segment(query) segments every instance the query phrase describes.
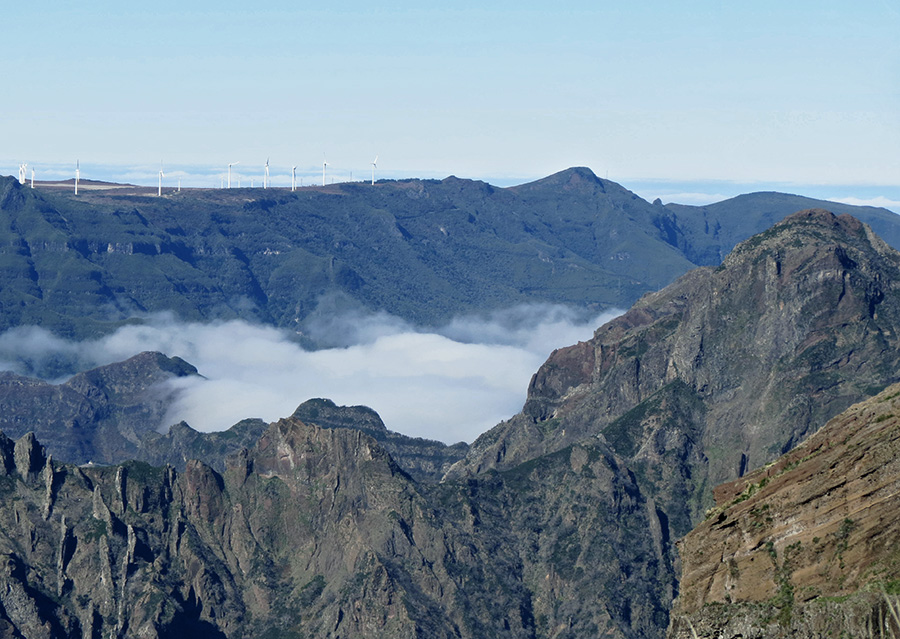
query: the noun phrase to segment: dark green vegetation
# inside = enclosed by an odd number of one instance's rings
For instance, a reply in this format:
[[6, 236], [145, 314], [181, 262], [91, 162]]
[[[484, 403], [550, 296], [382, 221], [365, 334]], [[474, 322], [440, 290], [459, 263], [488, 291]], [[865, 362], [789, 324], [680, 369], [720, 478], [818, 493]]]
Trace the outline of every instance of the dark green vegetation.
[[[77, 197], [54, 189], [27, 189], [11, 178], [0, 178], [0, 329], [36, 324], [62, 336], [81, 337], [107, 332], [127, 320], [154, 312], [170, 312], [182, 320], [241, 318], [301, 331], [318, 316], [347, 308], [382, 310], [421, 325], [438, 325], [459, 314], [484, 312], [525, 302], [553, 302], [591, 310], [628, 306], [647, 290], [656, 290], [696, 265], [715, 265], [738, 241], [764, 229], [790, 212], [813, 205], [813, 200], [778, 194], [753, 194], [704, 208], [652, 205], [615, 183], [600, 179], [587, 169], [577, 167], [526, 185], [506, 189], [457, 178], [341, 185], [297, 191], [248, 189], [183, 191], [160, 198], [113, 189], [85, 191]], [[900, 221], [887, 210], [828, 204], [833, 211], [851, 210], [891, 241], [900, 241]]]

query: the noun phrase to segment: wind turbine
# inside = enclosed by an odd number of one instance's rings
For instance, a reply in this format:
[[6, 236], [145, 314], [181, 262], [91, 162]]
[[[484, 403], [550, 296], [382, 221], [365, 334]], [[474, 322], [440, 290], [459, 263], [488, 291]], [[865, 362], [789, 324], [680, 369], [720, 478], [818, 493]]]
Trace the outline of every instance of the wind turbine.
[[160, 168], [158, 175], [158, 196], [161, 197], [161, 183], [163, 176], [164, 178], [164, 173], [162, 167], [162, 163], [161, 161]]
[[296, 170], [297, 166], [293, 166], [292, 169], [292, 183], [291, 190], [294, 191], [296, 190]]
[[377, 167], [377, 161], [378, 157], [377, 154], [373, 162], [371, 163], [372, 167], [372, 179], [371, 184], [374, 185], [375, 183], [375, 170]]
[[79, 162], [77, 159], [76, 161], [75, 185], [75, 195], [79, 194], [78, 193], [78, 185], [80, 178], [80, 169]]
[[26, 171], [27, 164], [22, 163], [24, 164], [20, 164], [18, 173], [19, 177], [19, 183], [24, 185], [26, 181], [26, 177], [27, 169]]
[[33, 190], [34, 186], [34, 180], [35, 172], [33, 167], [32, 166], [31, 175], [31, 187]]
[[230, 190], [231, 186], [231, 167], [235, 165], [239, 164], [239, 160], [238, 162], [229, 163], [228, 166], [228, 187]]
[[265, 166], [264, 185], [264, 189], [266, 189], [268, 184], [269, 174], [269, 159], [268, 157]]
[[323, 180], [322, 182], [323, 188], [326, 184], [326, 168], [328, 164], [325, 158], [325, 155], [323, 151]]

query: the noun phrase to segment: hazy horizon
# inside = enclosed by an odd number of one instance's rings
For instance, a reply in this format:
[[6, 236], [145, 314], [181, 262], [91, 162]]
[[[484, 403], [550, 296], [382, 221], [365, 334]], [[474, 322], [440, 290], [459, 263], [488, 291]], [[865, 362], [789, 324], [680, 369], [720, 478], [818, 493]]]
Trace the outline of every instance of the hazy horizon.
[[[659, 198], [665, 203], [692, 205], [707, 205], [747, 193], [762, 191], [776, 191], [853, 205], [883, 207], [900, 214], [900, 186], [869, 184], [801, 184], [785, 182], [741, 182], [725, 180], [696, 180], [684, 181], [646, 178], [620, 179], [593, 171], [600, 177], [619, 183], [649, 202]], [[145, 165], [124, 166], [82, 163], [80, 170], [81, 179], [157, 188], [159, 166]], [[211, 167], [206, 165], [164, 167], [163, 191], [169, 193], [179, 188], [221, 188], [226, 179], [225, 167]], [[29, 164], [26, 183], [30, 183], [31, 169], [35, 168], [35, 181], [61, 181], [74, 179], [74, 166], [56, 164], [37, 168]], [[253, 174], [247, 165], [237, 165], [232, 172], [232, 187], [263, 188], [263, 164]], [[499, 187], [510, 187], [541, 179], [548, 176], [503, 177], [455, 175], [463, 179], [480, 180]], [[450, 176], [425, 172], [379, 172], [375, 174], [375, 179], [442, 179]], [[271, 165], [269, 184], [271, 188], [291, 188], [291, 168]], [[321, 167], [315, 170], [299, 167], [295, 178], [297, 187], [322, 185]], [[371, 173], [326, 174], [328, 184], [352, 182], [367, 183], [371, 180]], [[0, 164], [0, 176], [10, 169]], [[17, 170], [8, 172], [10, 177], [17, 177]]]
[[259, 176], [267, 158], [285, 174], [292, 165], [303, 166], [309, 180], [320, 176], [324, 156], [331, 175], [367, 179], [376, 155], [381, 176], [466, 177], [501, 183], [537, 178], [576, 164], [621, 183], [652, 179], [680, 183], [718, 180], [746, 184], [873, 185], [900, 186], [900, 103], [898, 92], [900, 6], [896, 0], [736, 4], [707, 2], [630, 4], [577, 1], [558, 7], [531, 1], [426, 5], [410, 2], [349, 2], [312, 8], [278, 0], [255, 6], [225, 0], [185, 3], [163, 0], [146, 6], [101, 0], [87, 4], [12, 4], [4, 9], [6, 29], [0, 51], [10, 73], [0, 111], [4, 125], [0, 171], [15, 174], [19, 163], [145, 166], [154, 185], [158, 166], [206, 166], [221, 173], [228, 162], [241, 161], [241, 170]]

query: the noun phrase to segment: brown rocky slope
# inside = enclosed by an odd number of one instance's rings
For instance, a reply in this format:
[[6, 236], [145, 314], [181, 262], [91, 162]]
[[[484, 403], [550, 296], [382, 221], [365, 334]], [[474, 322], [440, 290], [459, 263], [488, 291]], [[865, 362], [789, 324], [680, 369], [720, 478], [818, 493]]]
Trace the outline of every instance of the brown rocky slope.
[[679, 596], [675, 602], [669, 638], [715, 637], [771, 638], [780, 637], [900, 637], [900, 547], [896, 544], [900, 534], [900, 385], [893, 385], [875, 397], [852, 407], [776, 462], [716, 490], [717, 504], [705, 521], [678, 543], [683, 565]]

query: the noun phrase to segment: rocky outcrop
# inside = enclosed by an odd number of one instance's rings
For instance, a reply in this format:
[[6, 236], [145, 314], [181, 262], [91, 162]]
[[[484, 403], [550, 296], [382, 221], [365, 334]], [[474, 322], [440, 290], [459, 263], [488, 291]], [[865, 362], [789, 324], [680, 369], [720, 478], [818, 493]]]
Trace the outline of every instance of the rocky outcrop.
[[[6, 559], [7, 571], [0, 571], [0, 622], [12, 636], [171, 636], [238, 637], [263, 630], [273, 636], [338, 637], [576, 637], [586, 633], [612, 637], [659, 636], [673, 588], [670, 551], [658, 513], [611, 452], [579, 446], [508, 474], [458, 485], [416, 485], [373, 438], [355, 429], [314, 427], [291, 417], [270, 426], [255, 446], [234, 456], [223, 474], [198, 461], [187, 462], [184, 473], [135, 462], [113, 467], [53, 465], [54, 502], [46, 518], [46, 479], [51, 462], [14, 469], [0, 479], [0, 550]], [[38, 464], [39, 445], [30, 435], [14, 443], [0, 438], [0, 450], [28, 449]]]
[[374, 410], [363, 406], [338, 406], [328, 399], [313, 399], [305, 402], [296, 409], [292, 416], [305, 422], [326, 428], [350, 428], [362, 431], [379, 442], [404, 471], [417, 481], [435, 482], [441, 479], [453, 464], [462, 459], [470, 448], [464, 441], [450, 446], [438, 441], [408, 436], [387, 429], [380, 417]]
[[849, 636], [858, 637], [894, 637], [900, 633], [900, 557], [896, 541], [900, 533], [900, 385], [893, 385], [874, 398], [853, 406], [778, 461], [717, 489], [717, 504], [705, 521], [678, 543], [683, 564], [679, 595], [675, 603], [669, 635], [670, 639], [740, 636], [750, 638]]
[[466, 458], [451, 469], [448, 479], [509, 467], [588, 438], [602, 438], [635, 469], [645, 488], [663, 503], [678, 534], [686, 534], [709, 504], [710, 486], [736, 477], [792, 448], [829, 418], [899, 378], [900, 365], [900, 299], [895, 292], [900, 280], [900, 256], [857, 220], [817, 209], [794, 214], [768, 231], [739, 245], [718, 268], [697, 268], [658, 293], [648, 294], [624, 315], [599, 328], [590, 341], [555, 351], [532, 379], [523, 412], [477, 439]]
[[[897, 374], [900, 258], [856, 220], [808, 210], [739, 246], [720, 268], [696, 270], [604, 327], [590, 341], [555, 352], [533, 379], [524, 413], [484, 435], [438, 484], [420, 480], [443, 470], [453, 454], [425, 442], [426, 455], [416, 455], [417, 444], [389, 433], [373, 411], [314, 399], [274, 425], [248, 421], [212, 439], [183, 424], [142, 439], [164, 460], [184, 466], [157, 468], [141, 463], [81, 468], [54, 462], [34, 437], [0, 438], [0, 549], [8, 561], [0, 576], [0, 628], [23, 635], [240, 637], [251, 633], [313, 637], [663, 637], [677, 586], [673, 540], [702, 516], [711, 481], [739, 476], [792, 447], [852, 401], [874, 392]], [[764, 509], [733, 520], [757, 557], [742, 568], [747, 585], [735, 586], [732, 573], [689, 553], [694, 578], [687, 576], [673, 632], [750, 632], [751, 622], [785, 628], [801, 619], [825, 619], [797, 595], [797, 557], [815, 566], [853, 605], [818, 598], [824, 609], [871, 626], [891, 614], [896, 576], [888, 569], [853, 556], [850, 548], [889, 547], [876, 526], [843, 511], [841, 504], [894, 490], [864, 455], [882, 454], [888, 471], [894, 446], [885, 434], [876, 450], [861, 443], [809, 444], [798, 465], [770, 466], [770, 483], [822, 458], [823, 469], [846, 463], [850, 483], [814, 478], [799, 499], [823, 500], [824, 534], [796, 545], [789, 535], [804, 534], [788, 513], [768, 521]], [[723, 619], [704, 616], [720, 604], [689, 594], [699, 591], [746, 597], [741, 611]], [[756, 475], [717, 494], [740, 505], [770, 485]], [[868, 423], [888, 427], [897, 395], [886, 393]], [[93, 396], [120, 384], [111, 379], [82, 387], [82, 396]], [[752, 589], [767, 578], [778, 588], [775, 595]], [[600, 188], [578, 178], [571, 189]], [[212, 463], [189, 460], [199, 449]], [[884, 586], [885, 594], [865, 591], [872, 584]]]
[[[241, 420], [226, 431], [202, 433], [183, 421], [171, 425], [164, 423], [179, 395], [176, 386], [169, 383], [178, 378], [198, 374], [196, 368], [178, 357], [171, 358], [159, 353], [146, 352], [124, 361], [79, 373], [65, 383], [56, 384], [9, 373], [0, 373], [0, 429], [17, 438], [31, 431], [58, 460], [74, 463], [114, 464], [134, 459], [157, 465], [170, 465], [181, 471], [190, 459], [200, 459], [220, 472], [224, 471], [226, 458], [239, 449], [252, 447], [269, 425], [258, 419]], [[362, 431], [379, 441], [403, 469], [418, 481], [436, 482], [469, 450], [465, 442], [450, 446], [437, 441], [410, 437], [388, 430], [376, 412], [361, 406], [338, 406], [329, 400], [316, 399], [303, 402], [294, 416], [308, 423], [328, 428], [350, 428]]]
[[[169, 383], [180, 377], [198, 374], [196, 368], [179, 358], [147, 351], [124, 361], [79, 373], [63, 384], [56, 384], [9, 373], [0, 373], [0, 429], [17, 438], [31, 431], [58, 460], [74, 463], [115, 464], [134, 459], [157, 465], [170, 465], [181, 471], [190, 459], [200, 459], [220, 472], [224, 471], [226, 458], [239, 449], [252, 447], [269, 425], [260, 419], [244, 419], [225, 431], [202, 433], [183, 421], [170, 425], [164, 422], [178, 396], [177, 387]], [[293, 416], [308, 423], [328, 428], [350, 428], [364, 432], [379, 441], [403, 469], [418, 481], [437, 482], [468, 450], [468, 444], [462, 443], [449, 446], [437, 441], [410, 437], [388, 430], [376, 412], [361, 406], [338, 406], [329, 400], [315, 399], [302, 403]]]

